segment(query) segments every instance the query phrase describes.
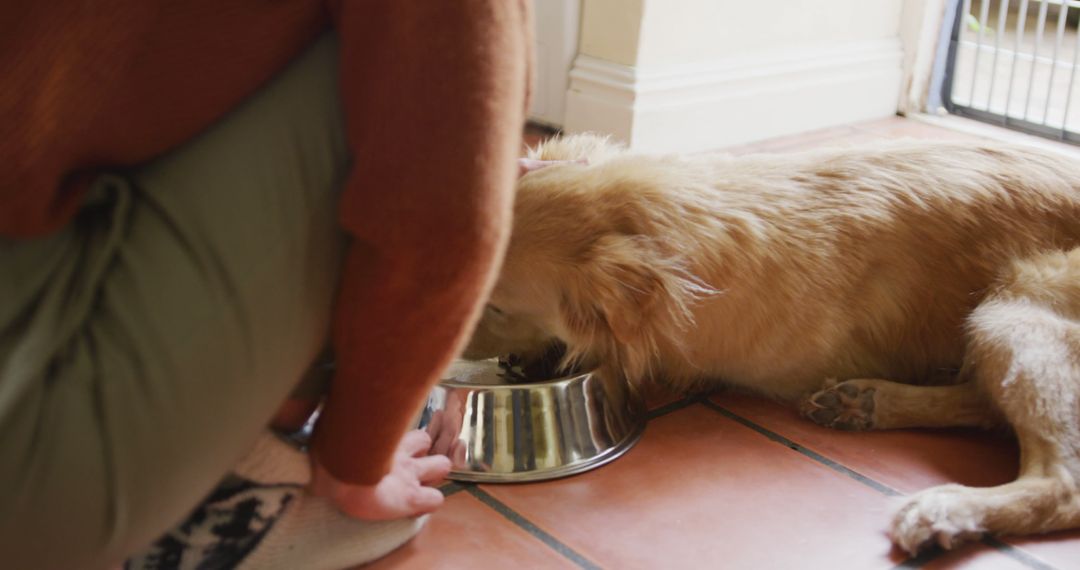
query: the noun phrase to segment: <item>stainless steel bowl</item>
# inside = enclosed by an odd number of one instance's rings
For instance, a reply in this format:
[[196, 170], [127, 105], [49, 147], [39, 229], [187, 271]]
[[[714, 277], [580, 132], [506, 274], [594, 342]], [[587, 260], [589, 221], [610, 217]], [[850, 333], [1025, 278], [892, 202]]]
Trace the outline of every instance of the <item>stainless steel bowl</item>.
[[630, 449], [641, 435], [645, 422], [644, 404], [621, 383], [603, 382], [596, 373], [586, 372], [549, 380], [535, 381], [522, 377], [521, 371], [504, 360], [492, 359], [483, 361], [457, 361], [431, 393], [418, 425], [432, 435], [434, 452], [448, 454], [453, 464], [450, 479], [475, 482], [520, 482], [553, 479], [583, 472], [610, 462]]

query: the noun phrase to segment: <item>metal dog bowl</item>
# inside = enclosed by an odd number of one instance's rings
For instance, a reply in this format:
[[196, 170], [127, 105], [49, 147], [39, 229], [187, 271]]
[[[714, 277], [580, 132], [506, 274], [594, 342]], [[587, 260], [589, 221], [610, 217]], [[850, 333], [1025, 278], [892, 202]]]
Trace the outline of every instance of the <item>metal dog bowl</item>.
[[432, 452], [446, 454], [452, 461], [451, 479], [475, 482], [520, 482], [552, 479], [580, 473], [608, 463], [629, 450], [640, 437], [645, 423], [644, 404], [621, 383], [603, 382], [596, 373], [588, 372], [534, 382], [504, 358], [481, 361], [458, 361], [452, 365], [445, 378], [432, 391], [419, 423], [433, 438]]

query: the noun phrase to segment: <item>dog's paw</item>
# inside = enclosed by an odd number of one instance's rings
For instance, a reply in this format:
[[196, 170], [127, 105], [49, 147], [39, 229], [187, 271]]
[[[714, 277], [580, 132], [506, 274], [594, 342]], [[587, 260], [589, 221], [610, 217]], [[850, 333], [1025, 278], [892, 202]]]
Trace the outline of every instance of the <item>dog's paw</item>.
[[982, 512], [976, 497], [972, 497], [972, 489], [957, 484], [950, 484], [929, 489], [916, 494], [905, 503], [893, 518], [890, 533], [892, 540], [901, 548], [912, 555], [935, 543], [946, 549], [950, 549], [962, 543], [980, 538], [986, 531], [982, 524]]
[[800, 412], [803, 416], [820, 425], [837, 429], [855, 431], [866, 430], [874, 428], [875, 388], [865, 385], [867, 381], [849, 380], [842, 382], [828, 381], [825, 388], [811, 395], [800, 404]]

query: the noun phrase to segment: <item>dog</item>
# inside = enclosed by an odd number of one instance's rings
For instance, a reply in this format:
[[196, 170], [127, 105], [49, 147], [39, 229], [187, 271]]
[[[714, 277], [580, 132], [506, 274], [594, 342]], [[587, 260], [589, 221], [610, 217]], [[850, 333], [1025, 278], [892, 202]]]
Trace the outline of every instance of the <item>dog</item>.
[[595, 135], [551, 139], [529, 153], [534, 160], [585, 161], [549, 166], [519, 179], [512, 232], [504, 263], [464, 357], [481, 358], [508, 353], [539, 355], [554, 343], [566, 344], [565, 366], [584, 363], [634, 386], [651, 379], [688, 393], [730, 384], [795, 404], [808, 419], [825, 426], [853, 430], [956, 426], [1011, 427], [1022, 449], [1017, 480], [993, 489], [946, 485], [916, 493], [899, 509], [890, 526], [893, 541], [911, 554], [935, 542], [946, 548], [984, 534], [1028, 534], [1080, 527], [1080, 168], [1063, 156], [1021, 147], [987, 143], [898, 142], [794, 154], [661, 156], [634, 154]]

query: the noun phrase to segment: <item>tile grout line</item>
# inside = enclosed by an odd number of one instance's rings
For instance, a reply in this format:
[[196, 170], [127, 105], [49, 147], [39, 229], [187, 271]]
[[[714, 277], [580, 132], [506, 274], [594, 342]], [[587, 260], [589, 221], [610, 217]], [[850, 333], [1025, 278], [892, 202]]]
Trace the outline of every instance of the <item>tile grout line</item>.
[[[880, 482], [876, 481], [801, 445], [748, 419], [744, 418], [702, 396], [685, 398], [648, 411], [647, 420], [659, 418], [698, 403], [762, 435], [835, 471], [891, 497], [900, 497], [904, 494]], [[491, 495], [472, 484], [464, 484], [451, 481], [438, 487], [446, 498], [464, 490], [512, 522], [519, 527], [580, 567], [591, 570], [600, 568]], [[1000, 541], [992, 537], [985, 537], [980, 542], [1034, 570], [1056, 570], [1055, 566], [1050, 565], [1021, 549]], [[948, 552], [935, 545], [930, 549], [893, 567], [893, 570], [911, 570], [921, 568]]]
[[[549, 534], [542, 530], [533, 523], [491, 495], [472, 484], [449, 481], [438, 486], [444, 497], [449, 497], [460, 492], [465, 491], [521, 528], [579, 566], [591, 570], [600, 568]], [[648, 411], [645, 419], [650, 420], [667, 415], [696, 403], [696, 398], [683, 398]]]
[[992, 536], [985, 536], [980, 542], [1017, 561], [1027, 566], [1036, 570], [1056, 570], [1056, 567], [1042, 561], [1035, 556], [1025, 551], [1021, 548], [1015, 547], [1003, 542]]
[[460, 486], [466, 492], [494, 510], [520, 528], [584, 570], [601, 570], [601, 567], [593, 563], [577, 552], [537, 526], [515, 510], [475, 485]]
[[458, 483], [452, 481], [448, 481], [438, 487], [438, 488], [444, 497], [449, 497], [466, 489], [464, 486]]
[[[755, 431], [771, 440], [810, 458], [819, 463], [858, 482], [868, 486], [890, 497], [903, 497], [907, 495], [882, 483], [855, 471], [750, 420], [742, 417], [713, 402], [706, 397], [700, 397], [699, 402], [727, 418]], [[1054, 566], [1048, 564], [1021, 549], [999, 541], [992, 537], [985, 537], [981, 542], [995, 549], [1001, 553], [1035, 570], [1056, 570]], [[945, 554], [945, 550], [937, 548], [908, 560], [893, 568], [900, 569], [919, 568]]]
[[706, 398], [699, 400], [703, 405], [736, 422], [755, 431], [773, 441], [781, 444], [835, 471], [891, 497], [904, 496], [901, 492], [855, 471], [812, 450], [730, 411]]
[[[588, 570], [600, 570], [599, 566], [589, 561], [572, 549], [538, 527], [519, 513], [514, 510], [474, 484], [449, 481], [437, 487], [445, 497], [449, 497], [460, 492], [464, 491], [481, 501], [486, 506], [494, 510], [520, 528], [581, 568]], [[650, 420], [667, 415], [696, 403], [696, 398], [683, 398], [648, 411], [645, 419]]]
[[685, 408], [697, 402], [696, 398], [688, 397], [664, 405], [648, 411], [646, 415], [647, 422]]
[[[900, 497], [904, 494], [889, 486], [870, 478], [801, 445], [748, 419], [742, 417], [713, 402], [706, 397], [702, 397], [699, 401], [706, 407], [764, 436], [769, 439], [805, 456], [826, 467], [873, 489], [889, 497]], [[920, 568], [941, 556], [945, 552], [939, 549], [935, 549], [905, 560], [893, 569], [915, 569]]]

